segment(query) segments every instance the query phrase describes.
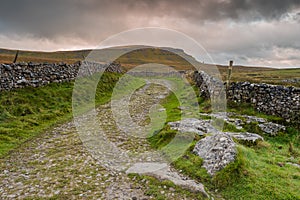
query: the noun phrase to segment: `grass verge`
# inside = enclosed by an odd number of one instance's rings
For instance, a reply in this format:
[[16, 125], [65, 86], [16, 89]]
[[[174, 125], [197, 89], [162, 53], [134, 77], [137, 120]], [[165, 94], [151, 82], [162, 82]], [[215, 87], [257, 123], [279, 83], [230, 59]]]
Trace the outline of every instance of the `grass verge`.
[[[3, 156], [27, 140], [45, 131], [55, 124], [69, 120], [72, 116], [72, 93], [74, 85], [74, 81], [70, 82], [60, 83], [52, 83], [43, 87], [33, 88], [29, 87], [12, 91], [5, 91], [1, 92], [0, 101], [0, 156]], [[96, 97], [95, 101], [96, 105], [103, 104], [109, 101], [114, 87], [120, 76], [120, 74], [110, 73], [104, 73], [99, 81], [96, 92]]]

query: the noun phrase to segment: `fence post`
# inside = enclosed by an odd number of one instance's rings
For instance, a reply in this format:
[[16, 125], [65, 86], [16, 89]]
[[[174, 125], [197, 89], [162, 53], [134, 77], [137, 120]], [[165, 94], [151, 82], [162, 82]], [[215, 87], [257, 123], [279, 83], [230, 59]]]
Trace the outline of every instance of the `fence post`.
[[232, 74], [233, 61], [231, 59], [229, 62], [228, 70], [227, 74], [228, 72], [227, 81], [226, 79], [226, 84], [227, 88], [229, 88], [231, 76]]
[[18, 57], [19, 51], [20, 50], [17, 50], [13, 63], [16, 63]]

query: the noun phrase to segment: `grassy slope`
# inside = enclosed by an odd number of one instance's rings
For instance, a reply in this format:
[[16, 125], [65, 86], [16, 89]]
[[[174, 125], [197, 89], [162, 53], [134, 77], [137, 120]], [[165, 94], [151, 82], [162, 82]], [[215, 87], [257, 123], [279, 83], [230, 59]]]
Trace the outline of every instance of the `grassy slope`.
[[[95, 54], [97, 56], [96, 60], [100, 61], [105, 62], [109, 59], [110, 55], [116, 55], [118, 54], [123, 55], [116, 60], [121, 62], [123, 66], [127, 69], [146, 63], [160, 63], [172, 66], [174, 66], [178, 69], [190, 69], [191, 67], [189, 63], [176, 54], [168, 51], [169, 50], [162, 50], [155, 48], [146, 48], [139, 50], [134, 50], [129, 53], [125, 54], [124, 53], [132, 49], [129, 47], [120, 47], [118, 48], [111, 48], [100, 50], [95, 50], [91, 56], [92, 58]], [[80, 50], [76, 51], [71, 51], [49, 52], [20, 51], [18, 57], [17, 62], [49, 62], [51, 63], [56, 62], [60, 62], [73, 63], [77, 61], [84, 60], [89, 54], [92, 50]], [[10, 50], [0, 49], [0, 63], [11, 63], [14, 59], [16, 52], [15, 50]], [[192, 57], [188, 56], [182, 51], [173, 49], [173, 50], [180, 55], [184, 55], [192, 59]], [[134, 45], [133, 48], [137, 48]]]
[[[286, 131], [275, 137], [268, 137], [264, 134], [265, 141], [260, 143], [254, 147], [244, 146], [240, 144], [238, 148], [239, 152], [238, 159], [219, 173], [212, 179], [202, 167], [202, 159], [191, 153], [193, 146], [200, 137], [195, 135], [195, 139], [191, 146], [184, 155], [173, 163], [176, 168], [180, 169], [186, 174], [203, 183], [212, 191], [217, 191], [215, 196], [221, 195], [227, 199], [300, 199], [300, 193], [299, 189], [300, 185], [300, 173], [299, 169], [290, 165], [284, 163], [288, 162], [292, 162], [300, 164], [300, 132], [295, 127], [289, 126]], [[161, 102], [167, 111], [167, 121], [174, 121], [180, 119], [179, 101], [173, 93]], [[169, 143], [176, 133], [176, 131], [170, 130], [167, 124], [162, 131], [149, 139], [153, 147], [160, 149]], [[254, 115], [266, 118], [271, 121], [278, 122], [282, 122], [282, 119], [256, 112], [251, 106], [245, 104], [239, 105], [233, 104], [229, 104], [228, 111], [241, 114]], [[263, 133], [256, 127], [256, 124], [251, 124], [243, 131], [254, 132], [261, 134]], [[200, 105], [202, 111], [209, 111], [209, 102], [199, 99]], [[226, 131], [235, 131], [229, 126], [225, 126]], [[290, 149], [292, 144], [293, 150]], [[283, 162], [284, 166], [280, 166]]]
[[[56, 123], [66, 121], [72, 117], [72, 91], [74, 82], [66, 82], [61, 84], [53, 83], [43, 87], [35, 88], [26, 88], [8, 92], [1, 92], [0, 101], [0, 156], [5, 154], [10, 150], [14, 148], [31, 138], [49, 128]], [[104, 73], [98, 85], [96, 96], [96, 104], [102, 104], [108, 101], [115, 85], [120, 75], [109, 73]]]
[[[20, 51], [18, 57], [17, 62], [43, 62], [56, 63], [60, 62], [73, 63], [80, 60], [84, 59], [85, 55], [86, 57], [90, 51], [91, 50], [82, 50], [78, 51], [70, 51], [50, 52], [46, 52], [26, 51]], [[0, 49], [0, 62], [3, 63], [10, 63], [14, 60], [16, 52], [16, 50], [12, 50]]]
[[[258, 83], [267, 83], [272, 84], [287, 85], [292, 85], [298, 87], [300, 87], [300, 82], [296, 83], [291, 83], [283, 82], [283, 80], [287, 80], [291, 79], [300, 78], [300, 68], [294, 69], [283, 69], [261, 68], [239, 67], [233, 67], [232, 76], [231, 80], [234, 81], [246, 81]], [[226, 75], [227, 71], [227, 67], [219, 67], [221, 73], [224, 80], [225, 80]]]

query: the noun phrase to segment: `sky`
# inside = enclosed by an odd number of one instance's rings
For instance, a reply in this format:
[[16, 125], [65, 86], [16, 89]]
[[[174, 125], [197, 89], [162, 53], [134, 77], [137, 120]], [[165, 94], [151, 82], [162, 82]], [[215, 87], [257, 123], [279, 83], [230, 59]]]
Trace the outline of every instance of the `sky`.
[[102, 41], [114, 35], [127, 30], [146, 27], [159, 27], [178, 31], [192, 38], [204, 47], [216, 64], [227, 64], [229, 60], [234, 60], [235, 64], [255, 66], [286, 67], [300, 67], [300, 0], [165, 0], [61, 0], [0, 0], [0, 48], [46, 51], [68, 50], [94, 48]]

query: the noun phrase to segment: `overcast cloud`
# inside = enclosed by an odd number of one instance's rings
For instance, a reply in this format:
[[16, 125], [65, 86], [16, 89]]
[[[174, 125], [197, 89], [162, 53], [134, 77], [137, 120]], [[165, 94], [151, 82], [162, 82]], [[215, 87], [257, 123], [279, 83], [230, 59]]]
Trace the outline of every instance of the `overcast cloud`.
[[0, 0], [0, 48], [39, 50], [45, 50], [50, 51], [72, 49], [93, 48], [100, 42], [110, 36], [129, 29], [152, 26], [173, 29], [187, 34], [205, 47], [216, 63], [227, 64], [229, 59], [234, 59], [236, 64], [257, 65], [279, 67], [300, 67], [300, 0], [189, 0], [185, 1], [179, 0], [88, 0], [4, 0]]

